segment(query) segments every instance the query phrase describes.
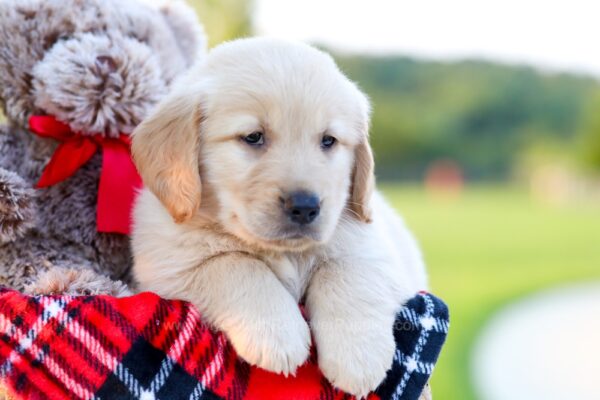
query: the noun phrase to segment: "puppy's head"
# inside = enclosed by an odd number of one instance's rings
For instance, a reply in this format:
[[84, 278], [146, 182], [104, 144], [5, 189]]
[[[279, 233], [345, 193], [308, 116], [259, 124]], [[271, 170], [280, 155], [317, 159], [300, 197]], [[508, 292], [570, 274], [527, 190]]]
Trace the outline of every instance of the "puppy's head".
[[247, 241], [262, 247], [284, 250], [302, 249], [328, 240], [341, 217], [368, 222], [370, 218], [369, 202], [373, 185], [373, 159], [368, 142], [369, 108], [368, 100], [338, 69], [331, 57], [309, 46], [262, 38], [234, 41], [214, 49], [203, 63], [197, 66], [135, 131], [132, 150], [135, 161], [146, 185], [160, 200], [177, 222], [184, 222], [198, 212], [203, 188], [209, 188], [218, 202], [217, 218], [226, 230]]

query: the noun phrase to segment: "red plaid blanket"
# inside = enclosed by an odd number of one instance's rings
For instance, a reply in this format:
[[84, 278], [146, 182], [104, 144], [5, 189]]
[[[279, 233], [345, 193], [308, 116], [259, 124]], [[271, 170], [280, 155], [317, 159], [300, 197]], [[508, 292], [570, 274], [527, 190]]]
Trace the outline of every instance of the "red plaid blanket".
[[[353, 399], [347, 395], [331, 387], [318, 370], [314, 353], [309, 361], [298, 370], [295, 377], [284, 377], [250, 366], [238, 358], [222, 333], [213, 332], [201, 322], [199, 314], [188, 302], [163, 300], [150, 292], [124, 298], [104, 296], [27, 296], [11, 290], [0, 289], [0, 377], [9, 394], [16, 399], [98, 399], [119, 400], [140, 399], [291, 400], [295, 399], [320, 400]], [[414, 298], [399, 312], [395, 334], [398, 348], [394, 364], [385, 381], [368, 399], [416, 400], [428, 379], [445, 338], [448, 326], [448, 312], [442, 301], [423, 292]]]

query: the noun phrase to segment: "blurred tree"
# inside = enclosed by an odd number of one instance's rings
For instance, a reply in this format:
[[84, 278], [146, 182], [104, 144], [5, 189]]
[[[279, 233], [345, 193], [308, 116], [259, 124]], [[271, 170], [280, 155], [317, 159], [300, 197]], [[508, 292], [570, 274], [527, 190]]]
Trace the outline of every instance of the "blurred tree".
[[[399, 56], [377, 57], [338, 55], [337, 59], [342, 69], [368, 93], [374, 105], [372, 121], [372, 143], [377, 160], [378, 175], [383, 178], [395, 179], [399, 178], [420, 179], [429, 165], [439, 159], [456, 160], [470, 179], [504, 179], [510, 176], [519, 157], [536, 143], [552, 142], [564, 143], [564, 151], [570, 151], [581, 129], [582, 118], [592, 98], [600, 92], [600, 83], [589, 77], [560, 74], [546, 74], [528, 67], [512, 66], [476, 61], [448, 63], [421, 61]], [[595, 113], [599, 124], [596, 132], [600, 132], [600, 113]], [[600, 111], [600, 95], [599, 104], [595, 109]]]
[[595, 96], [588, 106], [586, 116], [583, 123], [580, 143], [580, 153], [586, 166], [590, 167], [597, 172], [600, 172], [600, 94]]
[[248, 36], [252, 31], [252, 22], [253, 0], [187, 0], [196, 10], [203, 24], [208, 35], [209, 43], [211, 47], [224, 41], [240, 37]]

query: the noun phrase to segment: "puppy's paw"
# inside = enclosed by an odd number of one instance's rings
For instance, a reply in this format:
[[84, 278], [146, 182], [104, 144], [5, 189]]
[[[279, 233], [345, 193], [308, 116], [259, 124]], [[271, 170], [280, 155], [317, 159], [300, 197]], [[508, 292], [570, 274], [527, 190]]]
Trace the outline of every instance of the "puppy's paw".
[[365, 397], [379, 386], [386, 376], [387, 372], [391, 367], [395, 351], [395, 343], [391, 327], [387, 330], [383, 327], [378, 330], [373, 330], [373, 326], [377, 328], [377, 324], [364, 329], [347, 325], [347, 324], [327, 327], [313, 328], [317, 348], [319, 367], [327, 379], [336, 387], [359, 398]]
[[278, 317], [252, 320], [233, 330], [229, 329], [226, 333], [239, 356], [249, 363], [269, 371], [286, 375], [294, 375], [297, 368], [307, 360], [310, 350], [311, 339], [308, 325], [297, 308], [292, 308]]

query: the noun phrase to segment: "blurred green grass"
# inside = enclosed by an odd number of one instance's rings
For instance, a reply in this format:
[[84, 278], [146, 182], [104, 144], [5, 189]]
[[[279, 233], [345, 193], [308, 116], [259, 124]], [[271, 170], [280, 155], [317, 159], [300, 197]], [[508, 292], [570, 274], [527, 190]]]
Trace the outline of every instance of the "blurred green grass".
[[432, 292], [445, 300], [449, 304], [451, 315], [451, 327], [449, 337], [433, 376], [432, 385], [435, 398], [443, 400], [448, 399], [472, 400], [477, 399], [470, 378], [469, 366], [472, 346], [479, 331], [496, 309], [529, 293], [546, 287], [584, 280], [600, 279], [600, 204], [582, 203], [559, 207], [541, 204], [532, 199], [527, 190], [511, 186], [477, 186], [467, 188], [458, 199], [443, 201], [430, 195], [421, 187], [389, 184], [380, 186], [389, 200], [400, 211], [420, 242], [427, 262]]

